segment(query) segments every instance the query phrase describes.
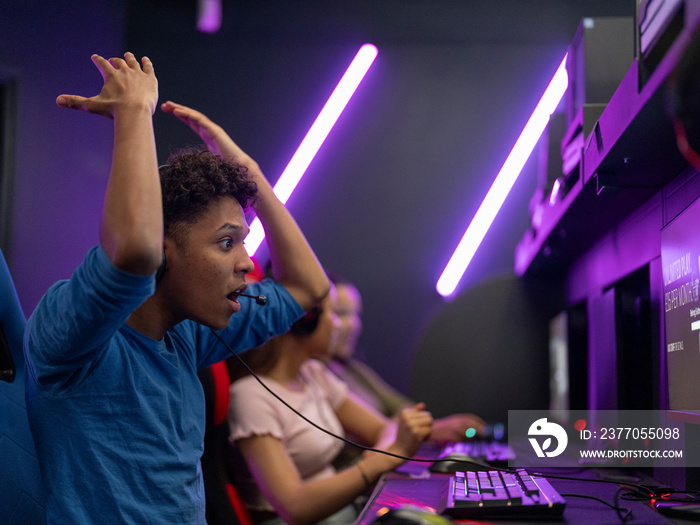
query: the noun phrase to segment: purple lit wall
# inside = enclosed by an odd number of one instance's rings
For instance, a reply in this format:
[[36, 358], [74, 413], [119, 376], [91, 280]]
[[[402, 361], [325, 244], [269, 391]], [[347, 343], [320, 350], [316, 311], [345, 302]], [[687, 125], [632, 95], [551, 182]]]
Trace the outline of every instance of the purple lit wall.
[[[368, 362], [395, 385], [407, 392], [414, 346], [432, 319], [445, 306], [434, 285], [569, 45], [582, 16], [632, 16], [634, 1], [584, 0], [449, 0], [319, 1], [222, 1], [222, 26], [210, 35], [196, 30], [196, 0], [120, 2], [105, 4], [77, 2], [77, 8], [13, 0], [0, 18], [0, 67], [17, 73], [22, 83], [16, 164], [15, 203], [10, 262], [24, 307], [29, 312], [45, 289], [58, 278], [67, 277], [97, 236], [97, 224], [112, 138], [109, 122], [93, 116], [58, 109], [53, 102], [59, 92], [93, 93], [100, 88], [100, 77], [89, 61], [89, 53], [119, 54], [124, 47], [153, 59], [159, 79], [161, 101], [169, 99], [196, 107], [220, 122], [259, 163], [273, 182], [279, 177], [358, 48], [367, 41], [377, 45], [380, 54], [287, 203], [325, 265], [356, 282], [365, 299], [365, 331], [361, 340]], [[513, 250], [528, 225], [527, 205], [535, 184], [534, 163], [528, 162], [455, 292], [462, 293], [493, 275], [513, 273]], [[161, 158], [173, 148], [198, 142], [190, 130], [159, 112], [154, 119]]]
[[111, 158], [112, 122], [105, 118], [60, 108], [55, 103], [56, 96], [65, 92], [90, 96], [98, 93], [102, 85], [101, 75], [89, 59], [92, 52], [111, 57], [122, 52], [126, 5], [122, 1], [110, 0], [98, 3], [79, 0], [72, 2], [48, 2], [11, 0], [4, 2], [0, 22], [0, 81], [14, 80], [18, 87], [13, 163], [14, 167], [13, 216], [10, 226], [11, 240], [6, 255], [26, 315], [30, 314], [40, 297], [55, 280], [69, 277], [90, 246], [97, 243], [99, 214]]

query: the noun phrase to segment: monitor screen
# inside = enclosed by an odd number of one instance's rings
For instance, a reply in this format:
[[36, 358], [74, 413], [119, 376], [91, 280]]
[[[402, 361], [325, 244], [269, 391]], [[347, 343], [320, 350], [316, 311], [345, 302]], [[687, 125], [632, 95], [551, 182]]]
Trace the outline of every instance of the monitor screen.
[[661, 233], [661, 252], [663, 272], [663, 289], [664, 295], [663, 306], [665, 326], [665, 349], [667, 361], [669, 409], [687, 412], [700, 412], [700, 389], [697, 384], [700, 379], [700, 307], [699, 294], [700, 272], [700, 201], [696, 201], [665, 227]]

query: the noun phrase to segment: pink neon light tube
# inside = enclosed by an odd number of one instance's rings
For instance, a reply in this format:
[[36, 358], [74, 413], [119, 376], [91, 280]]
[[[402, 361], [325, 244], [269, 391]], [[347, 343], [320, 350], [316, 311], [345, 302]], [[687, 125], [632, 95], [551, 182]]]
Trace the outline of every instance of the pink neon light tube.
[[556, 109], [568, 86], [568, 79], [566, 71], [566, 54], [495, 179], [457, 247], [436, 284], [436, 291], [445, 298], [452, 294], [487, 232], [549, 121], [549, 117]]
[[[273, 190], [282, 203], [286, 203], [288, 199], [328, 135], [332, 128], [374, 61], [378, 53], [377, 48], [371, 44], [364, 44], [359, 50], [304, 138], [274, 187]], [[254, 255], [262, 242], [265, 234], [260, 221], [256, 218], [251, 225], [249, 234], [246, 239], [246, 245], [249, 255]]]

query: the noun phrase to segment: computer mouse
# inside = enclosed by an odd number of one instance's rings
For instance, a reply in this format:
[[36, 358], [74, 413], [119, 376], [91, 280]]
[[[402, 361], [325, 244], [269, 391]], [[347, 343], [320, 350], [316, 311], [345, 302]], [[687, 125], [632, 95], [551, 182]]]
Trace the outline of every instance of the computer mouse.
[[452, 453], [434, 460], [428, 470], [434, 473], [452, 473], [456, 471], [483, 471], [494, 470], [494, 467], [483, 462], [477, 460], [467, 455], [459, 453]]
[[384, 508], [378, 511], [378, 517], [371, 523], [379, 525], [449, 525], [454, 523], [452, 520], [445, 516], [410, 505], [407, 505], [402, 507], [393, 509]]

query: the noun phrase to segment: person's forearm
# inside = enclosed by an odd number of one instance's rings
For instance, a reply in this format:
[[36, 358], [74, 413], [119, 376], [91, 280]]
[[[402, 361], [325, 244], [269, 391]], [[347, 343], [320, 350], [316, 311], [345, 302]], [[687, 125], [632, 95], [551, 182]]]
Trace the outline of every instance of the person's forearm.
[[[405, 463], [405, 459], [377, 452], [365, 452], [359, 463], [361, 463], [361, 469], [365, 474], [367, 480], [371, 485], [375, 484], [381, 475], [394, 469]], [[396, 446], [392, 445], [384, 449], [388, 452], [400, 456], [404, 456], [404, 452], [400, 450]]]
[[104, 201], [100, 233], [101, 244], [110, 258], [116, 266], [134, 273], [145, 274], [152, 273], [158, 266], [162, 258], [163, 222], [162, 202], [151, 110], [146, 104], [123, 107], [116, 111], [114, 117], [114, 143], [112, 163]]
[[378, 439], [374, 445], [374, 448], [385, 450], [389, 448], [394, 442], [396, 438], [397, 426], [395, 421], [387, 418], [386, 424], [382, 430], [381, 434]]
[[[300, 524], [315, 523], [339, 511], [368, 489], [378, 479], [379, 475], [370, 474], [378, 465], [371, 466], [369, 473], [364, 465], [355, 465], [340, 472], [332, 477], [314, 481], [306, 482], [282, 509], [276, 510], [285, 522], [296, 525]], [[372, 480], [368, 477], [372, 475]]]
[[285, 286], [305, 310], [317, 305], [329, 291], [330, 284], [323, 269], [293, 217], [275, 195], [270, 185], [260, 171], [252, 169], [251, 174], [258, 187], [259, 197], [254, 209], [265, 230], [274, 278]]

